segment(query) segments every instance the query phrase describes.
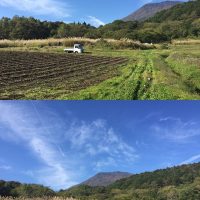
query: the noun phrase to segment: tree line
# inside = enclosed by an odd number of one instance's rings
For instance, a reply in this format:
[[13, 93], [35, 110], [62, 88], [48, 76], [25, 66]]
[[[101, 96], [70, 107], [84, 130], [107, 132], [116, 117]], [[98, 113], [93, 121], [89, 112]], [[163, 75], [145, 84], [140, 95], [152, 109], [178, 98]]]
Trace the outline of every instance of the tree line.
[[153, 17], [143, 22], [132, 21], [126, 22], [119, 20], [117, 20], [112, 23], [96, 28], [86, 23], [71, 23], [67, 24], [63, 22], [57, 22], [41, 21], [32, 17], [27, 18], [25, 17], [14, 16], [12, 19], [4, 17], [0, 20], [0, 39], [9, 39], [13, 40], [20, 39], [45, 39], [53, 37], [54, 38], [77, 37], [85, 37], [94, 39], [101, 38], [110, 38], [117, 39], [126, 38], [134, 40], [138, 40], [142, 42], [153, 43], [157, 43], [166, 41], [170, 41], [177, 38], [196, 37], [200, 37], [200, 0], [195, 1], [191, 1], [186, 3], [179, 4], [171, 8], [172, 9], [162, 11], [158, 13]]
[[27, 40], [30, 39], [46, 39], [52, 37], [58, 38], [65, 37], [84, 37], [85, 34], [90, 30], [94, 29], [94, 27], [88, 24], [84, 23], [76, 23], [66, 24], [63, 22], [57, 22], [41, 21], [32, 17], [27, 18], [25, 17], [14, 16], [12, 19], [5, 17], [3, 17], [0, 21], [0, 39], [12, 39], [10, 40], [23, 39]]

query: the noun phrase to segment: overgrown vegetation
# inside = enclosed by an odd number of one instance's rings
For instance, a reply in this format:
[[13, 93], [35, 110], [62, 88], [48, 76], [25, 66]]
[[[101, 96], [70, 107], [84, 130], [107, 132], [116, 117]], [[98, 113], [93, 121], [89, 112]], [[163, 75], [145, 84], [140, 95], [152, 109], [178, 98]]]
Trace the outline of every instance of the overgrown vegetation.
[[85, 37], [93, 39], [102, 38], [108, 38], [119, 39], [126, 38], [134, 40], [138, 40], [142, 42], [149, 43], [157, 43], [165, 41], [170, 41], [175, 38], [198, 37], [200, 36], [200, 0], [195, 1], [191, 1], [186, 3], [179, 4], [175, 6], [168, 10], [161, 11], [153, 17], [144, 22], [139, 22], [135, 21], [125, 22], [118, 20], [104, 26], [97, 28], [85, 23], [76, 23], [66, 24], [63, 22], [48, 22], [46, 21], [42, 22], [31, 17], [29, 18], [22, 17], [16, 16], [11, 19], [5, 17], [0, 20], [0, 39], [14, 39], [12, 40], [21, 39], [45, 39], [53, 37], [55, 38], [74, 37]]
[[76, 37], [74, 38], [62, 38], [58, 39], [54, 38], [35, 40], [0, 40], [0, 49], [9, 48], [13, 48], [17, 47], [24, 48], [29, 48], [28, 50], [32, 50], [30, 48], [34, 49], [35, 48], [36, 50], [44, 48], [44, 49], [50, 47], [64, 47], [68, 46], [71, 47], [76, 43], [80, 43], [84, 45], [87, 49], [94, 49], [98, 48], [115, 49], [140, 49], [144, 50], [149, 49], [154, 49], [155, 47], [154, 45], [148, 44], [144, 44], [138, 41], [134, 41], [129, 39], [123, 39], [119, 40], [111, 39], [100, 39], [80, 38]]
[[42, 197], [46, 196], [51, 197], [55, 196], [56, 193], [52, 190], [48, 188], [41, 185], [31, 184], [20, 184], [22, 183], [12, 181], [8, 182], [1, 180], [0, 183], [0, 196], [5, 197], [10, 197], [8, 196], [17, 197], [22, 197], [27, 198]]
[[142, 174], [134, 175], [128, 178], [117, 181], [113, 184], [107, 187], [100, 187], [78, 186], [65, 191], [60, 192], [62, 196], [72, 196], [80, 198], [82, 200], [94, 200], [92, 199], [101, 200], [163, 200], [195, 200], [200, 199], [200, 164], [195, 164], [191, 165], [186, 165], [178, 167], [169, 168], [164, 170], [158, 170], [154, 172], [147, 172]]

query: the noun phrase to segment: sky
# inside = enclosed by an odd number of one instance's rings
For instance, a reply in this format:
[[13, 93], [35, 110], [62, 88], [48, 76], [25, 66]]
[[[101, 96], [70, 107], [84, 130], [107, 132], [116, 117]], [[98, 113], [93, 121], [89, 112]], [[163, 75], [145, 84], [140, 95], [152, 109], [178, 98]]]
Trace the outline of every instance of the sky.
[[55, 190], [64, 189], [79, 183], [89, 178], [99, 172], [106, 172], [121, 171], [135, 173], [133, 174], [174, 166], [196, 162], [200, 161], [200, 102], [153, 101], [137, 101], [133, 102], [123, 101], [27, 101], [0, 101], [0, 179], [19, 181], [23, 183], [33, 183], [42, 184], [50, 187]]
[[[15, 15], [21, 16], [25, 16], [27, 17], [32, 16], [38, 19], [52, 21], [63, 21], [67, 23], [72, 22], [86, 22], [98, 27], [99, 25], [103, 25], [111, 22], [117, 19], [121, 19], [136, 10], [143, 5], [147, 3], [152, 2], [152, 0], [126, 0], [121, 1], [111, 0], [84, 0], [86, 1], [80, 0], [0, 0], [0, 17], [6, 16], [11, 18]], [[156, 1], [157, 3], [157, 0], [153, 0], [153, 2]]]

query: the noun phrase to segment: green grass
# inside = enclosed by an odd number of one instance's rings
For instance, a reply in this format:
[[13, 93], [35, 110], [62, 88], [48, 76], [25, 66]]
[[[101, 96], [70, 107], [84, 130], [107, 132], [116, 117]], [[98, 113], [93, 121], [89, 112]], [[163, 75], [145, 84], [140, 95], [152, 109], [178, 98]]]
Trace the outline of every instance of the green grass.
[[[96, 86], [91, 87], [81, 91], [61, 96], [61, 99], [111, 99], [116, 100], [120, 99], [125, 100], [138, 100], [136, 99], [145, 100], [147, 99], [152, 100], [181, 100], [200, 99], [200, 95], [195, 87], [191, 83], [191, 81], [184, 78], [193, 65], [189, 60], [186, 66], [181, 63], [176, 63], [179, 68], [175, 72], [174, 66], [170, 61], [170, 56], [174, 54], [174, 52], [179, 51], [182, 55], [184, 47], [179, 50], [176, 46], [171, 46], [170, 50], [150, 50], [142, 51], [137, 50], [133, 51], [131, 50], [124, 51], [102, 52], [98, 52], [98, 54], [106, 54], [112, 56], [116, 55], [127, 56], [130, 58], [129, 64], [121, 69], [121, 72], [119, 76], [106, 81]], [[197, 46], [189, 46], [187, 45], [185, 50], [190, 56], [198, 54], [200, 50], [195, 47]], [[197, 72], [199, 71], [198, 66], [193, 66], [194, 73], [197, 77], [193, 77], [193, 81], [200, 82], [200, 78]], [[181, 71], [182, 68], [184, 68], [184, 72], [180, 74], [179, 70]]]
[[[119, 72], [116, 76], [105, 81], [97, 85], [95, 85], [79, 91], [69, 91], [62, 87], [62, 83], [56, 87], [48, 88], [46, 86], [42, 86], [24, 91], [25, 99], [46, 99], [79, 100], [103, 100], [144, 100], [148, 99], [153, 100], [193, 100], [200, 99], [200, 49], [199, 45], [170, 45], [168, 50], [160, 48], [151, 50], [124, 50], [94, 49], [86, 49], [94, 55], [111, 56], [119, 56], [128, 57], [129, 61], [127, 65], [119, 67]], [[49, 47], [33, 49], [26, 47], [18, 47], [11, 50], [26, 50], [52, 52], [62, 53], [62, 47]], [[3, 50], [10, 50], [10, 48], [5, 49]]]

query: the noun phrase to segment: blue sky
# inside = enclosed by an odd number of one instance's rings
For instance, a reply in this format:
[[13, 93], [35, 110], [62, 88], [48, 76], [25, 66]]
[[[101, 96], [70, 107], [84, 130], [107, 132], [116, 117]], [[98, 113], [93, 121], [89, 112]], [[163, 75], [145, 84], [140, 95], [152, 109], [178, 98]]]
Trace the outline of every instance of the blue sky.
[[147, 3], [152, 2], [152, 0], [125, 0], [121, 1], [111, 0], [85, 0], [87, 1], [79, 0], [0, 0], [0, 17], [6, 16], [9, 17], [13, 17], [14, 15], [25, 16], [32, 16], [39, 19], [44, 20], [71, 22], [76, 22], [80, 21], [81, 22], [85, 21], [91, 24], [96, 26], [111, 22], [114, 20], [123, 18], [137, 9], [143, 5]]
[[81, 182], [99, 172], [120, 171], [125, 171], [134, 173], [138, 173], [187, 163], [191, 163], [200, 161], [200, 102], [177, 102], [173, 101], [165, 102], [138, 102], [96, 101], [92, 102], [48, 101], [0, 101], [0, 179], [9, 180], [13, 180], [28, 183], [36, 183], [43, 184], [57, 190], [61, 188], [67, 188], [73, 185]]

